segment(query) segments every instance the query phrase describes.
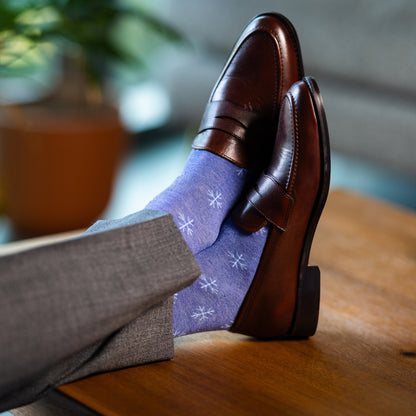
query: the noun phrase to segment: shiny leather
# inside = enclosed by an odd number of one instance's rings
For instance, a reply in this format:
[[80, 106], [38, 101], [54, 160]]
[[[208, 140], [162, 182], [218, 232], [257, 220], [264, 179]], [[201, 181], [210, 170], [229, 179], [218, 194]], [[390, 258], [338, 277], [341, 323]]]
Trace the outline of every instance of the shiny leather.
[[[324, 205], [329, 185], [329, 141], [324, 110], [316, 82], [310, 78], [305, 79], [292, 86], [282, 101], [279, 124], [271, 161], [255, 185], [232, 213], [232, 219], [240, 227], [249, 232], [256, 232], [269, 222], [271, 228], [256, 274], [233, 326], [232, 331], [263, 338], [282, 337], [289, 334], [294, 323], [295, 309], [300, 300], [298, 296], [298, 286], [300, 277], [307, 267], [310, 248], [315, 228]], [[316, 311], [310, 311], [311, 315]]]
[[257, 16], [248, 25], [239, 38], [212, 92], [200, 125], [199, 131], [193, 143], [193, 148], [207, 150], [223, 157], [241, 167], [248, 167], [257, 164], [263, 166], [272, 149], [277, 123], [281, 100], [292, 84], [303, 77], [303, 67], [300, 48], [296, 33], [291, 23], [282, 15], [270, 13]]

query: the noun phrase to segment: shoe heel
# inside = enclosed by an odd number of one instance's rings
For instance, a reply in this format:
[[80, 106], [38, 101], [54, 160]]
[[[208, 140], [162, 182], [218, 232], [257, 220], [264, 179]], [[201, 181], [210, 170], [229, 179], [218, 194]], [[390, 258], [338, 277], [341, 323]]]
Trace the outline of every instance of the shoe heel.
[[287, 337], [291, 339], [298, 338], [306, 338], [314, 335], [317, 327], [319, 313], [320, 293], [320, 269], [316, 266], [308, 266], [303, 269], [303, 272], [299, 279], [299, 283], [295, 316], [292, 326], [292, 328]]

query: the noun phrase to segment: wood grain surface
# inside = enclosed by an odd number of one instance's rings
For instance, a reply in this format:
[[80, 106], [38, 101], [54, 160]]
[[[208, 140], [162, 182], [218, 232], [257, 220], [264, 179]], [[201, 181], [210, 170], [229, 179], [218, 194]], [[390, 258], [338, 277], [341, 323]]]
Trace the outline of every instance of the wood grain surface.
[[314, 241], [311, 256], [311, 263], [320, 265], [322, 277], [321, 311], [317, 334], [309, 340], [260, 342], [247, 337], [221, 331], [183, 337], [176, 340], [175, 357], [172, 361], [157, 363], [95, 376], [61, 387], [60, 391], [103, 415], [350, 415], [416, 415], [416, 214], [342, 191], [331, 192]]

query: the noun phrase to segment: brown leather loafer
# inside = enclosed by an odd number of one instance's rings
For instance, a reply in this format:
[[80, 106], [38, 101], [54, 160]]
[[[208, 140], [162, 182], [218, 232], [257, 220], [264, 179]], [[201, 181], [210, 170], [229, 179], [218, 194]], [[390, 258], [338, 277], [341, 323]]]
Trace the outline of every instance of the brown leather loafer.
[[299, 42], [295, 30], [290, 22], [280, 14], [269, 13], [257, 16], [249, 23], [239, 38], [212, 92], [200, 125], [200, 129], [193, 143], [193, 148], [206, 150], [224, 157], [240, 167], [250, 167], [255, 163], [263, 167], [268, 156], [270, 158], [276, 130], [281, 100], [292, 84], [303, 77], [303, 67]]
[[315, 333], [318, 319], [320, 290], [320, 276], [319, 267], [307, 265], [314, 232], [328, 195], [330, 172], [330, 160], [329, 137], [323, 103], [317, 84], [313, 78], [305, 78], [292, 86], [282, 101], [279, 124], [271, 162], [247, 196], [237, 207], [231, 217], [237, 225], [250, 232], [255, 232], [270, 222], [271, 228], [255, 277], [237, 316], [231, 331], [262, 338], [291, 338], [308, 337]]

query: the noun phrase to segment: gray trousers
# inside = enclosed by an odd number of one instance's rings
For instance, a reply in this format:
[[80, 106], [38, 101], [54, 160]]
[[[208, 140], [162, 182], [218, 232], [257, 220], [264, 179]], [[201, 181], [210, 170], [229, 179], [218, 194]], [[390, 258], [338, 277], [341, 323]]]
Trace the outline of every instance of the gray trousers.
[[172, 295], [192, 283], [198, 276], [200, 271], [192, 254], [169, 214], [146, 210], [115, 221], [100, 221], [81, 236], [77, 238], [11, 255], [0, 257], [0, 411], [18, 407], [38, 399], [54, 387], [96, 373], [173, 358], [172, 313]]

